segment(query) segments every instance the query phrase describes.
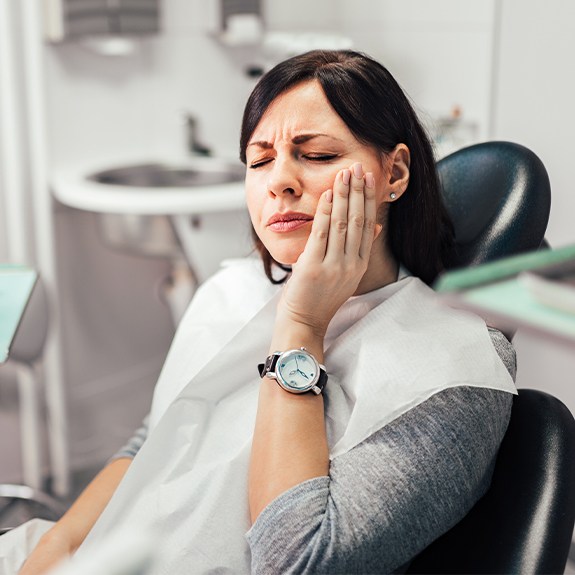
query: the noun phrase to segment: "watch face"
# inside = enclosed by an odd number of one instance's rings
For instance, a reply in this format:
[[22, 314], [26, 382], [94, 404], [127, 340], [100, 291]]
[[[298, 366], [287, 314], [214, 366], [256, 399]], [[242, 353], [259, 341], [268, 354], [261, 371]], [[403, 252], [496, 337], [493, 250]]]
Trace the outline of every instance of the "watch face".
[[316, 384], [319, 378], [319, 366], [315, 358], [305, 351], [299, 350], [291, 350], [282, 354], [278, 359], [277, 364], [275, 369], [278, 381], [283, 387], [290, 391], [298, 393], [306, 392]]

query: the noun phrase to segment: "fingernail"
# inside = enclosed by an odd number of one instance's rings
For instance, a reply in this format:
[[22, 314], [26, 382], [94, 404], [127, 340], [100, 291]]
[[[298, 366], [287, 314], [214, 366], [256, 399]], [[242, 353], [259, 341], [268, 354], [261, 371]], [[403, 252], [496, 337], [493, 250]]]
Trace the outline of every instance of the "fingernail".
[[332, 203], [333, 197], [333, 192], [331, 189], [326, 191], [325, 196], [326, 200], [328, 203]]
[[344, 169], [342, 175], [342, 180], [345, 185], [349, 185], [351, 177], [351, 173], [349, 169]]
[[365, 177], [366, 186], [369, 188], [374, 188], [375, 186], [375, 182], [374, 177], [372, 173], [368, 172]]
[[360, 163], [355, 163], [352, 167], [353, 172], [355, 177], [359, 179], [362, 178], [363, 174], [362, 164]]

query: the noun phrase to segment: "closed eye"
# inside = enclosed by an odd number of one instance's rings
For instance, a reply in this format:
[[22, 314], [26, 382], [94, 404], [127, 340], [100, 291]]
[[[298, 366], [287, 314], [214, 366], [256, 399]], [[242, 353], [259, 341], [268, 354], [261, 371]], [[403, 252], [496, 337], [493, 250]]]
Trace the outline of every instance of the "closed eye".
[[[306, 160], [314, 162], [328, 162], [337, 158], [339, 156], [336, 154], [306, 154], [304, 155], [300, 156]], [[249, 165], [250, 169], [257, 169], [273, 161], [273, 158], [261, 159], [263, 160], [256, 161]]]
[[256, 169], [263, 166], [268, 163], [272, 161], [272, 159], [263, 159], [265, 160], [256, 161], [253, 163], [249, 165], [250, 169]]
[[337, 154], [318, 154], [320, 155], [312, 154], [308, 154], [303, 156], [306, 159], [311, 161], [324, 162], [330, 161], [336, 158], [337, 158]]

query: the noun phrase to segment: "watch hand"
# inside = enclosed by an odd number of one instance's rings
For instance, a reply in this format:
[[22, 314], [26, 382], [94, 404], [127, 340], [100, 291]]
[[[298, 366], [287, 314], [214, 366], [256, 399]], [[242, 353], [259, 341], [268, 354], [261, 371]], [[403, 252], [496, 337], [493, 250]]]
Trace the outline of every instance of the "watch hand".
[[297, 356], [293, 359], [295, 359], [296, 366], [297, 368], [297, 372], [298, 372], [302, 375], [307, 379], [309, 379], [309, 377], [303, 372], [299, 369], [298, 359]]

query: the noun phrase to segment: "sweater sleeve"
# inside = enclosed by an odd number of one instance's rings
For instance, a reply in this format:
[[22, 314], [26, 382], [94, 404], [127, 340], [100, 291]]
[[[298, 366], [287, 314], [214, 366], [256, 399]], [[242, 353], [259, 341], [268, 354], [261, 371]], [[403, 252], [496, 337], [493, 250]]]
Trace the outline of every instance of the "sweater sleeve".
[[[246, 536], [251, 549], [253, 573], [389, 573], [401, 568], [434, 540], [462, 519], [489, 486], [498, 449], [508, 424], [512, 402], [512, 394], [485, 388], [455, 387], [438, 393], [378, 431], [353, 449], [331, 461], [329, 476], [314, 478], [296, 486], [279, 496], [264, 509]], [[499, 332], [493, 331], [489, 335], [510, 372], [515, 364], [513, 348]]]
[[114, 455], [109, 461], [121, 458], [129, 458], [133, 459], [140, 449], [148, 436], [149, 428], [149, 413], [143, 420], [141, 426], [135, 431], [133, 435], [123, 447], [118, 451]]

